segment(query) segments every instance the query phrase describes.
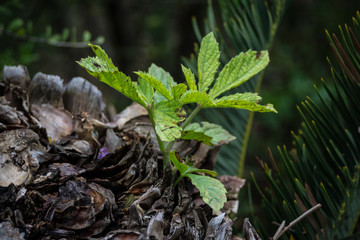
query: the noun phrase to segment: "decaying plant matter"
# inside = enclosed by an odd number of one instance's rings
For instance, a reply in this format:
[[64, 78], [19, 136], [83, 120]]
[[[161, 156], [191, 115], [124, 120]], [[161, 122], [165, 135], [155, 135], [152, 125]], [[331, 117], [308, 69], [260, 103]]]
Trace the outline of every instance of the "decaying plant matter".
[[[108, 121], [105, 116], [105, 105], [100, 91], [83, 78], [74, 78], [64, 86], [61, 77], [38, 73], [31, 80], [25, 67], [4, 67], [4, 79], [0, 83], [0, 204], [0, 234], [11, 239], [195, 239], [231, 239], [232, 231], [232, 221], [225, 215], [237, 210], [236, 198], [241, 180], [233, 177], [223, 178], [231, 200], [224, 205], [223, 214], [214, 212], [200, 197], [199, 191], [188, 181], [182, 181], [174, 187], [170, 168], [163, 168], [161, 155], [149, 119], [140, 105], [132, 104], [112, 121]], [[211, 167], [219, 147], [212, 148], [193, 140], [183, 140], [173, 146], [183, 159], [191, 154], [196, 168]]]

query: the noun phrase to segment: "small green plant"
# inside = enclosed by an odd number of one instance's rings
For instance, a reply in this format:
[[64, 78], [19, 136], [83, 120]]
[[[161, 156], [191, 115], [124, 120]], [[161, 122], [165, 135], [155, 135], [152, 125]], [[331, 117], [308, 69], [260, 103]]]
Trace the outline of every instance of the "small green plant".
[[[221, 127], [207, 122], [191, 123], [198, 112], [205, 108], [234, 108], [262, 112], [276, 112], [272, 104], [260, 105], [261, 97], [254, 93], [239, 93], [223, 96], [223, 93], [242, 84], [265, 68], [269, 62], [268, 51], [251, 51], [243, 52], [231, 59], [218, 74], [220, 53], [218, 44], [212, 32], [202, 39], [198, 59], [198, 81], [196, 81], [195, 76], [191, 70], [181, 65], [187, 84], [175, 82], [169, 73], [153, 63], [147, 72], [139, 71], [135, 73], [139, 76], [137, 82], [133, 82], [130, 78], [118, 70], [104, 51], [97, 45], [90, 45], [96, 56], [82, 59], [78, 63], [93, 76], [104, 82], [139, 104], [146, 108], [157, 138], [160, 150], [164, 156], [164, 168], [171, 162], [180, 173], [180, 177], [175, 183], [184, 177], [188, 177], [199, 190], [204, 201], [217, 211], [221, 208], [226, 200], [226, 190], [220, 181], [210, 177], [192, 174], [196, 172], [204, 172], [216, 177], [216, 172], [196, 168], [179, 162], [179, 159], [172, 150], [173, 144], [179, 139], [190, 139], [197, 140], [209, 145], [216, 145], [231, 142], [235, 138]], [[183, 106], [194, 102], [196, 106], [191, 113], [187, 116]]]

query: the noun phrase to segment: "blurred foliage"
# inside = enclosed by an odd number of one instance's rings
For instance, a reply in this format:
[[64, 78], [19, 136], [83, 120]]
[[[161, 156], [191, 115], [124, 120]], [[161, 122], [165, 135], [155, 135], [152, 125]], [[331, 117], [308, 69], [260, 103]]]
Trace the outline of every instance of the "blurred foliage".
[[[33, 21], [29, 19], [25, 20], [17, 13], [25, 8], [24, 3], [20, 0], [8, 0], [1, 4], [0, 5], [0, 12], [1, 16], [0, 23], [0, 36], [3, 36], [4, 41], [9, 40], [15, 40], [14, 45], [16, 47], [11, 48], [11, 45], [3, 45], [8, 47], [0, 54], [0, 65], [9, 65], [20, 64], [27, 65], [39, 60], [39, 55], [36, 51], [35, 47], [36, 43], [45, 44], [57, 47], [80, 48], [87, 47], [88, 43], [91, 41], [97, 44], [102, 44], [104, 40], [103, 36], [99, 36], [94, 40], [92, 40], [92, 34], [87, 30], [82, 32], [80, 41], [78, 38], [77, 29], [74, 25], [71, 29], [67, 28], [62, 29], [61, 33], [54, 33], [51, 25], [47, 24], [41, 33], [38, 28], [34, 27]], [[17, 42], [18, 39], [21, 43]]]
[[[62, 33], [63, 29], [70, 28], [70, 34], [73, 27], [79, 30], [85, 29], [92, 33], [92, 36], [104, 36], [106, 42], [102, 45], [106, 51], [111, 52], [115, 63], [127, 74], [131, 74], [136, 69], [147, 69], [152, 62], [170, 70], [173, 76], [183, 81], [180, 66], [180, 57], [190, 54], [195, 37], [192, 32], [191, 16], [195, 15], [201, 16], [206, 4], [206, 0], [193, 0], [171, 1], [156, 0], [152, 1], [142, 0], [91, 0], [83, 1], [57, 0], [53, 1], [37, 0], [32, 1], [18, 0], [11, 0], [0, 3], [1, 9], [7, 14], [0, 14], [0, 22], [7, 26], [11, 21], [19, 17], [25, 23], [32, 21], [34, 35], [39, 36], [45, 32], [47, 26], [52, 26], [52, 32]], [[79, 67], [75, 64], [75, 60], [90, 54], [89, 49], [58, 48], [42, 43], [37, 43], [1, 34], [0, 39], [1, 52], [0, 68], [5, 64], [26, 64], [30, 73], [34, 74], [38, 71], [60, 75], [67, 82], [73, 77], [79, 75], [86, 77]], [[106, 96], [108, 101], [113, 103], [118, 110], [126, 106], [129, 102], [109, 87], [99, 86]], [[82, 32], [77, 31], [76, 35], [78, 39], [82, 39]]]

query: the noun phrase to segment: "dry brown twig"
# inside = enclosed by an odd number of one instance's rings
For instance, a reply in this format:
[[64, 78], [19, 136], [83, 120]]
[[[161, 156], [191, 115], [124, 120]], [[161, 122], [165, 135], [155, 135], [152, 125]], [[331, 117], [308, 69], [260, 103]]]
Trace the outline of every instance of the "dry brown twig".
[[296, 224], [308, 215], [310, 214], [321, 207], [321, 204], [317, 204], [305, 212], [297, 218], [291, 222], [288, 226], [285, 226], [285, 220], [283, 221], [274, 235], [270, 240], [275, 240], [279, 239], [282, 234], [283, 234], [293, 226]]

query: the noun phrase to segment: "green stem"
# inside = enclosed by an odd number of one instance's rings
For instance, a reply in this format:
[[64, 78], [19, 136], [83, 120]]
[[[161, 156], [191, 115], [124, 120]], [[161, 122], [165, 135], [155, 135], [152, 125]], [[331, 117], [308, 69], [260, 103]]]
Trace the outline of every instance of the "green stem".
[[243, 140], [243, 144], [242, 144], [240, 156], [239, 161], [238, 171], [237, 175], [240, 179], [241, 178], [243, 177], [245, 162], [248, 144], [252, 127], [252, 125], [254, 117], [254, 112], [250, 112], [247, 121], [246, 128]]
[[[242, 146], [241, 145], [241, 150], [240, 154], [238, 170], [237, 177], [242, 178], [243, 176], [245, 164], [246, 155], [247, 151], [248, 144], [250, 137], [251, 130], [255, 113], [254, 112], [250, 112], [248, 117]], [[259, 91], [264, 74], [264, 71], [262, 71], [259, 76], [255, 91], [255, 92], [259, 92]]]
[[181, 181], [184, 176], [182, 175], [180, 175], [174, 183], [173, 186], [175, 187], [180, 181], [180, 179]]
[[[182, 124], [181, 127], [183, 129], [191, 123], [191, 122], [201, 109], [202, 109], [200, 104], [200, 102], [197, 106], [186, 119]], [[175, 143], [175, 141], [171, 142], [169, 142], [166, 147], [165, 150], [165, 152], [169, 152], [172, 148]]]
[[162, 153], [164, 157], [163, 164], [164, 169], [165, 169], [167, 165], [168, 165], [170, 161], [168, 155], [168, 151], [166, 151], [165, 145], [163, 141], [160, 138], [156, 132], [155, 127], [154, 117], [152, 109], [148, 109], [149, 118], [150, 118], [152, 125], [153, 128], [157, 139], [160, 150]]
[[191, 122], [201, 109], [202, 109], [200, 104], [200, 102], [197, 106], [186, 119], [181, 126], [182, 128], [183, 129], [191, 123]]

